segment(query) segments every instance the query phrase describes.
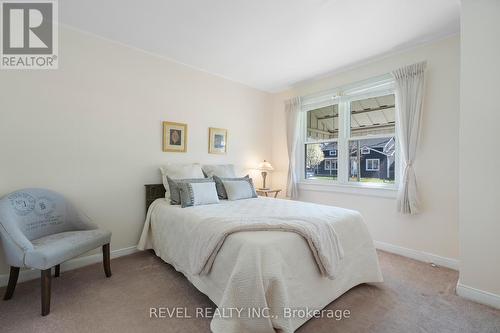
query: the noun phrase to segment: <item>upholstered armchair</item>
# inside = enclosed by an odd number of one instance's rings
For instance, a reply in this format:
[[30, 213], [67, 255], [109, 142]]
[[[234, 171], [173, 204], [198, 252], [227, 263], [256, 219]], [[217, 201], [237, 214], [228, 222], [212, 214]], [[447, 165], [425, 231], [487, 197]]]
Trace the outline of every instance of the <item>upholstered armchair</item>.
[[9, 300], [13, 295], [19, 274], [20, 268], [27, 267], [41, 270], [41, 284], [42, 316], [46, 316], [50, 311], [51, 281], [51, 268], [55, 267], [55, 277], [59, 277], [61, 263], [98, 247], [102, 246], [104, 269], [106, 277], [111, 277], [110, 260], [110, 244], [111, 233], [97, 228], [90, 220], [59, 194], [45, 189], [24, 189], [9, 194], [0, 199], [0, 234], [7, 263], [11, 266], [10, 271], [10, 276], [4, 299]]

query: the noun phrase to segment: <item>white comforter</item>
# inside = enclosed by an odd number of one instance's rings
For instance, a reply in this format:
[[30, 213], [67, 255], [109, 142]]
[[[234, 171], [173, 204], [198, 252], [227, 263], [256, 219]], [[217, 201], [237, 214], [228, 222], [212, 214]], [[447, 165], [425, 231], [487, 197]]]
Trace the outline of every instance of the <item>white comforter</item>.
[[[304, 317], [290, 317], [283, 314], [286, 309], [320, 309], [357, 284], [368, 282], [381, 282], [382, 278], [372, 240], [359, 213], [341, 208], [294, 201], [264, 198], [234, 201], [223, 201], [219, 204], [184, 208], [169, 205], [165, 199], [158, 199], [151, 205], [138, 248], [142, 250], [151, 248], [164, 260], [181, 272], [201, 291], [211, 298], [220, 309], [245, 309], [232, 318], [214, 317], [210, 328], [215, 332], [274, 332], [275, 328], [287, 332], [292, 332], [310, 318]], [[344, 257], [335, 267], [336, 279], [332, 280], [322, 276], [307, 241], [297, 233], [280, 231], [246, 231], [234, 233], [228, 236], [211, 264], [211, 272], [206, 275], [194, 274], [189, 249], [190, 240], [194, 239], [193, 230], [205, 220], [218, 218], [225, 221], [251, 219], [264, 221], [277, 218], [284, 220], [306, 220], [315, 219], [331, 223], [343, 249]], [[249, 316], [248, 309], [258, 311]], [[259, 316], [266, 309], [265, 315]]]

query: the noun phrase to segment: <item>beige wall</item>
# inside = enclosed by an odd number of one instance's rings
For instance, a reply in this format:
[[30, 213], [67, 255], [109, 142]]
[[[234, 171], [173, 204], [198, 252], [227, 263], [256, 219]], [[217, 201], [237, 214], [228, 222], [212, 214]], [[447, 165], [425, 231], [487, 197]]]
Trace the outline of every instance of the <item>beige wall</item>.
[[500, 19], [500, 0], [462, 0], [462, 56], [461, 75], [462, 79], [461, 92], [460, 127], [460, 173], [459, 180], [460, 212], [460, 251], [461, 255], [460, 284], [497, 295], [496, 300], [490, 296], [491, 304], [500, 307], [500, 216], [499, 212], [500, 198], [500, 179], [497, 174], [500, 169], [500, 158], [498, 153], [500, 126], [500, 105], [498, 101], [500, 86]]
[[425, 252], [447, 258], [458, 259], [458, 136], [459, 106], [459, 37], [455, 36], [434, 43], [368, 63], [362, 66], [301, 85], [276, 97], [274, 103], [273, 126], [273, 162], [278, 171], [273, 174], [273, 186], [285, 186], [288, 162], [284, 122], [283, 99], [295, 95], [300, 96], [356, 82], [387, 73], [398, 67], [424, 60], [428, 61], [427, 82], [421, 141], [415, 166], [421, 195], [422, 213], [415, 216], [403, 216], [395, 212], [395, 199], [328, 192], [300, 190], [300, 199], [359, 210], [363, 215], [375, 240], [410, 249]]
[[[158, 168], [162, 163], [178, 161], [187, 162], [234, 163], [244, 167], [252, 167], [264, 159], [270, 159], [269, 133], [271, 128], [265, 112], [270, 109], [271, 95], [169, 61], [137, 50], [67, 28], [60, 28], [60, 69], [52, 71], [0, 71], [0, 196], [23, 187], [46, 187], [61, 192], [78, 203], [100, 226], [113, 231], [112, 250], [136, 245], [144, 220], [144, 184], [161, 182]], [[188, 153], [163, 153], [161, 145], [161, 123], [165, 120], [189, 123]], [[208, 126], [227, 128], [229, 132], [229, 153], [225, 156], [207, 154]], [[0, 252], [0, 275], [8, 271]]]
[[[495, 42], [500, 34], [499, 3], [494, 0], [464, 0], [462, 23], [462, 96], [459, 96], [460, 38], [456, 36], [364, 64], [355, 68], [299, 85], [283, 93], [272, 95], [112, 42], [67, 28], [60, 28], [60, 69], [53, 71], [0, 71], [0, 195], [26, 186], [47, 187], [61, 192], [77, 202], [102, 227], [113, 231], [113, 250], [136, 245], [145, 214], [143, 184], [161, 182], [157, 166], [167, 162], [234, 163], [245, 169], [264, 159], [270, 159], [276, 170], [270, 178], [275, 188], [285, 188], [288, 163], [283, 106], [284, 99], [294, 96], [301, 96], [387, 73], [397, 67], [423, 60], [428, 61], [427, 82], [421, 142], [416, 167], [423, 207], [421, 215], [403, 216], [395, 213], [395, 199], [359, 195], [301, 190], [299, 199], [355, 209], [362, 212], [375, 240], [452, 259], [459, 259], [459, 238], [458, 221], [460, 217], [460, 236], [461, 284], [500, 296], [500, 266], [495, 264], [500, 255], [500, 220], [497, 213], [499, 180], [491, 176], [500, 168], [495, 135], [499, 132], [500, 110], [495, 100], [500, 74], [500, 44]], [[161, 152], [161, 124], [163, 120], [189, 123], [188, 154]], [[207, 154], [208, 126], [228, 128], [229, 132], [229, 153], [225, 156]], [[0, 252], [0, 275], [8, 270]]]

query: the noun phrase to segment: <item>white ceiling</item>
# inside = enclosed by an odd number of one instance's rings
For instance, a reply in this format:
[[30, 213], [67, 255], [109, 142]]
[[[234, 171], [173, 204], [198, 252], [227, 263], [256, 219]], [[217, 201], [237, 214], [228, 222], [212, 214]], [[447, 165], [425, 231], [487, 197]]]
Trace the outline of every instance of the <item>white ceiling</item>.
[[163, 56], [184, 64], [266, 91], [276, 92], [297, 83], [388, 53], [458, 32], [459, 28], [459, 0], [142, 0], [59, 0], [60, 19], [62, 23]]

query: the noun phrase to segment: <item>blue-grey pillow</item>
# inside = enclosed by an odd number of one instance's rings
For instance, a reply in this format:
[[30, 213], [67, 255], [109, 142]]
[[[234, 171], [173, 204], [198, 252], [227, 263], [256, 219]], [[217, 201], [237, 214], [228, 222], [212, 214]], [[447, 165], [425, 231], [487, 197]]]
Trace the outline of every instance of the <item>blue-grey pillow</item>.
[[238, 180], [224, 180], [222, 181], [227, 194], [228, 200], [232, 201], [237, 200], [253, 198], [256, 198], [257, 196], [252, 180], [250, 179]]
[[215, 182], [201, 182], [193, 183], [187, 182], [178, 184], [180, 189], [180, 193], [181, 207], [183, 208], [193, 206], [201, 205], [214, 204], [219, 203], [219, 199], [216, 191]]
[[227, 193], [224, 187], [223, 182], [224, 181], [232, 181], [243, 180], [252, 182], [252, 181], [248, 174], [244, 177], [230, 177], [232, 178], [226, 177], [219, 177], [214, 175], [213, 178], [216, 184], [217, 194], [218, 192], [219, 199], [228, 199]]
[[182, 179], [173, 179], [167, 176], [167, 181], [169, 186], [170, 192], [170, 203], [173, 205], [180, 205], [181, 203], [180, 193], [180, 189], [179, 185], [182, 183], [198, 183], [213, 182], [213, 178], [204, 178]]

